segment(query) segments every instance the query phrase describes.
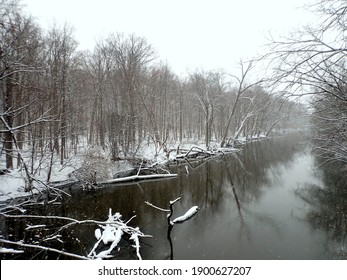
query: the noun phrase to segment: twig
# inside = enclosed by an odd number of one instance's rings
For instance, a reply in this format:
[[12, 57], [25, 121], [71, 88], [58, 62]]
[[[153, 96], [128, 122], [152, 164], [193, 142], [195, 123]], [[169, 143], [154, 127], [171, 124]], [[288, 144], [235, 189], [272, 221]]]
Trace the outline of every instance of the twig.
[[181, 199], [182, 197], [181, 196], [172, 201], [170, 201], [170, 205], [172, 205]]
[[137, 233], [133, 233], [130, 238], [130, 240], [133, 240], [135, 244], [136, 245], [134, 245], [136, 249], [136, 253], [139, 260], [142, 260], [142, 258], [140, 254], [140, 245], [138, 235]]
[[0, 213], [0, 215], [1, 215], [7, 218], [22, 218], [26, 219], [30, 218], [37, 219], [57, 219], [64, 220], [72, 222], [62, 227], [64, 228], [76, 224], [85, 224], [89, 223], [94, 224], [101, 224], [105, 225], [110, 224], [115, 224], [120, 225], [123, 223], [116, 221], [106, 221], [86, 220], [79, 220], [67, 217], [57, 216], [49, 216], [29, 215], [9, 215], [4, 213]]
[[126, 223], [125, 221], [126, 226], [130, 221], [136, 217], [136, 215], [132, 216]]
[[79, 255], [67, 252], [62, 251], [57, 249], [52, 248], [39, 245], [26, 244], [26, 243], [10, 241], [5, 239], [0, 239], [0, 243], [2, 243], [14, 245], [22, 247], [26, 247], [31, 248], [54, 252], [60, 254], [79, 259], [87, 260], [90, 258]]
[[145, 201], [146, 204], [158, 210], [165, 212], [170, 212], [170, 210], [168, 209], [164, 209], [154, 205], [151, 203], [147, 201]]
[[140, 165], [136, 176], [139, 176], [143, 162], [143, 160], [142, 160]]

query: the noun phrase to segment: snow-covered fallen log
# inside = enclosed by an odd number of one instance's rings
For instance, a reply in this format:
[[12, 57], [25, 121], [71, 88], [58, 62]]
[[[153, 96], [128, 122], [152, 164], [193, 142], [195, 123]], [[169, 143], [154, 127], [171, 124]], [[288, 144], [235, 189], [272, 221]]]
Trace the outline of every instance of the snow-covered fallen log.
[[176, 157], [176, 159], [194, 158], [203, 158], [208, 157], [214, 154], [213, 153], [213, 152], [205, 150], [199, 147], [193, 146], [187, 152], [182, 154], [178, 154]]
[[183, 215], [176, 218], [172, 221], [173, 224], [180, 223], [182, 223], [188, 220], [197, 214], [198, 210], [199, 210], [198, 206], [194, 206], [192, 207]]
[[154, 174], [150, 175], [135, 175], [121, 178], [117, 178], [103, 181], [97, 182], [98, 185], [109, 184], [119, 183], [135, 181], [144, 180], [164, 179], [168, 178], [172, 178], [177, 177], [177, 174]]
[[176, 160], [197, 159], [202, 159], [209, 158], [229, 153], [234, 153], [238, 151], [239, 151], [239, 149], [233, 148], [221, 148], [210, 150], [206, 150], [199, 147], [194, 146], [189, 149], [190, 150], [184, 149], [179, 149], [178, 151], [183, 153], [177, 153], [176, 157], [175, 158]]

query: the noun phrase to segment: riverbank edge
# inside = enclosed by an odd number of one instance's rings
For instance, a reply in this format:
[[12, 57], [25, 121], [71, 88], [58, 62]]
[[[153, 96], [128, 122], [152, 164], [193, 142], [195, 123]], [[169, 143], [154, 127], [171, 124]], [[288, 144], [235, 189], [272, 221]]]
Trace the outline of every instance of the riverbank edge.
[[[145, 145], [138, 151], [137, 157], [127, 158], [113, 162], [99, 154], [98, 159], [103, 161], [103, 164], [96, 162], [95, 167], [102, 168], [106, 165], [118, 164], [118, 169], [112, 170], [113, 174], [109, 174], [113, 178], [93, 178], [86, 180], [78, 180], [73, 173], [84, 165], [83, 158], [85, 154], [76, 160], [72, 160], [71, 164], [77, 164], [71, 169], [68, 168], [61, 172], [62, 169], [54, 172], [55, 177], [60, 179], [47, 183], [43, 183], [41, 179], [37, 181], [42, 182], [42, 186], [36, 187], [28, 193], [25, 189], [26, 178], [20, 169], [14, 170], [0, 176], [0, 203], [3, 205], [8, 205], [17, 200], [23, 201], [31, 197], [39, 195], [52, 189], [58, 192], [68, 188], [74, 185], [78, 185], [83, 190], [97, 189], [98, 186], [103, 186], [111, 184], [120, 184], [129, 181], [126, 183], [134, 183], [140, 180], [165, 179], [176, 177], [178, 174], [171, 174], [166, 170], [161, 167], [178, 161], [191, 160], [208, 160], [216, 156], [234, 153], [242, 150], [242, 147], [248, 143], [256, 141], [260, 141], [288, 135], [288, 133], [279, 135], [269, 136], [261, 135], [257, 137], [237, 139], [232, 147], [222, 148], [218, 147], [219, 143], [211, 143], [210, 148], [206, 150], [204, 144], [197, 141], [193, 141], [182, 144], [180, 143], [171, 145], [170, 152], [163, 149], [158, 152], [157, 148], [150, 145]], [[164, 171], [155, 176], [150, 175], [146, 176], [141, 175], [140, 171], [151, 169], [154, 173], [158, 167]], [[129, 180], [123, 178], [127, 176], [115, 177], [120, 173], [129, 171], [134, 169], [138, 174], [129, 176]], [[119, 168], [119, 163], [123, 163], [125, 165]]]

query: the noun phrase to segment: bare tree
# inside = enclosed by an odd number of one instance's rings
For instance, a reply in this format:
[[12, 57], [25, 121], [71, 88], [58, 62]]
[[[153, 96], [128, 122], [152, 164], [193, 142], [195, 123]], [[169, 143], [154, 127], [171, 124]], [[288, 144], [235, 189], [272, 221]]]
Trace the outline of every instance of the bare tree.
[[126, 116], [128, 125], [127, 134], [127, 142], [128, 146], [134, 148], [137, 132], [141, 132], [137, 126], [142, 122], [139, 122], [139, 108], [138, 104], [139, 102], [138, 95], [141, 88], [141, 73], [155, 57], [155, 53], [152, 47], [144, 38], [133, 35], [126, 36], [123, 34], [119, 33], [117, 34], [113, 34], [109, 37], [108, 41], [110, 48], [110, 52], [120, 74], [120, 81], [122, 89], [122, 101], [123, 99], [121, 110]]
[[298, 96], [311, 96], [311, 103], [314, 114], [311, 115], [315, 118], [313, 123], [315, 130], [313, 136], [317, 140], [313, 142], [316, 149], [330, 161], [346, 161], [345, 145], [347, 140], [345, 115], [347, 110], [346, 79], [346, 56], [347, 52], [345, 31], [347, 27], [347, 5], [345, 1], [339, 0], [322, 0], [309, 7], [319, 16], [319, 21], [316, 25], [308, 26], [294, 34], [289, 38], [272, 42], [272, 50], [269, 56], [275, 67], [274, 83], [281, 86], [285, 96], [293, 97]]
[[[25, 16], [22, 12], [18, 1], [12, 0], [2, 0], [0, 3], [0, 79], [0, 86], [2, 93], [1, 99], [2, 107], [1, 115], [5, 126], [4, 137], [4, 149], [6, 153], [6, 167], [12, 170], [14, 156], [13, 152], [14, 148], [13, 138], [14, 134], [12, 127], [17, 125], [17, 127], [24, 124], [26, 120], [24, 116], [25, 110], [20, 110], [26, 108], [22, 105], [30, 102], [23, 91], [25, 82], [30, 74], [38, 69], [36, 58], [36, 52], [40, 43], [40, 39], [38, 34], [39, 30], [30, 17]], [[22, 137], [21, 131], [16, 129], [17, 136]], [[21, 147], [22, 140], [17, 144]]]
[[238, 104], [243, 97], [243, 96], [247, 91], [253, 87], [262, 83], [262, 79], [249, 84], [247, 84], [247, 80], [248, 76], [254, 65], [254, 61], [250, 61], [246, 66], [242, 61], [240, 63], [241, 73], [240, 77], [230, 74], [228, 74], [229, 76], [237, 81], [237, 89], [235, 95], [236, 95], [233, 103], [230, 104], [231, 108], [230, 112], [226, 121], [226, 126], [224, 130], [224, 133], [221, 140], [221, 147], [224, 147], [227, 138], [229, 133], [229, 129], [232, 121], [235, 116], [236, 111], [237, 107]]
[[70, 73], [72, 66], [73, 55], [77, 44], [72, 35], [72, 28], [66, 24], [61, 28], [55, 25], [54, 25], [49, 32], [46, 39], [46, 59], [48, 66], [47, 73], [49, 76], [47, 80], [47, 89], [49, 90], [50, 98], [50, 108], [52, 108], [52, 113], [55, 118], [50, 129], [51, 149], [52, 153], [54, 151], [60, 155], [60, 161], [62, 165], [66, 156], [67, 128], [68, 124], [67, 120], [69, 111], [68, 110], [68, 102], [70, 89]]
[[[89, 80], [92, 86], [91, 110], [91, 114], [89, 127], [89, 144], [94, 144], [101, 145], [102, 148], [105, 148], [106, 120], [106, 105], [108, 101], [107, 96], [107, 89], [106, 87], [109, 82], [110, 77], [110, 73], [112, 69], [112, 60], [107, 47], [103, 41], [99, 41], [96, 46], [93, 53], [85, 58], [85, 66], [89, 74]], [[94, 141], [94, 130], [96, 130], [96, 138]]]
[[139, 96], [141, 101], [140, 105], [142, 105], [146, 113], [143, 117], [144, 125], [143, 124], [144, 131], [148, 130], [147, 134], [155, 142], [159, 149], [166, 148], [166, 143], [169, 137], [170, 131], [174, 129], [176, 123], [175, 112], [173, 108], [175, 108], [177, 101], [177, 80], [175, 76], [167, 65], [157, 65], [152, 67], [144, 76], [144, 83], [142, 89], [139, 93]]
[[206, 148], [209, 148], [212, 135], [212, 129], [214, 121], [216, 114], [216, 109], [221, 101], [221, 98], [223, 94], [223, 87], [222, 82], [220, 78], [221, 74], [212, 72], [206, 73], [203, 72], [199, 73], [194, 73], [190, 75], [191, 90], [193, 95], [198, 101], [203, 113], [204, 119], [204, 132], [205, 144]]

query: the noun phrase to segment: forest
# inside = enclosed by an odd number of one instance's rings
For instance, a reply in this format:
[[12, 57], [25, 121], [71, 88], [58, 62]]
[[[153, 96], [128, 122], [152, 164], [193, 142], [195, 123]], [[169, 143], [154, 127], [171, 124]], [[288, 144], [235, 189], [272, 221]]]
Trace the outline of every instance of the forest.
[[69, 157], [78, 153], [81, 147], [99, 147], [106, 151], [111, 160], [135, 157], [139, 147], [145, 143], [152, 143], [160, 150], [168, 150], [171, 143], [196, 140], [205, 142], [205, 148], [210, 149], [212, 141], [222, 147], [233, 144], [235, 140], [241, 136], [247, 138], [266, 136], [274, 129], [283, 130], [297, 128], [297, 118], [305, 113], [305, 107], [296, 101], [268, 91], [264, 86], [265, 77], [255, 81], [251, 80], [251, 72], [256, 61], [240, 62], [240, 73], [234, 74], [212, 71], [197, 71], [180, 78], [170, 70], [170, 66], [161, 62], [154, 48], [145, 39], [134, 34], [113, 33], [97, 42], [93, 51], [76, 51], [78, 43], [74, 38], [73, 28], [66, 24], [62, 26], [54, 25], [47, 32], [42, 30], [33, 19], [22, 11], [19, 1], [1, 0], [1, 33], [0, 66], [1, 100], [1, 157], [5, 162], [4, 168], [9, 170], [19, 167], [24, 168], [28, 177], [43, 166], [49, 169], [46, 180], [50, 181], [52, 163], [58, 161], [63, 165]]

